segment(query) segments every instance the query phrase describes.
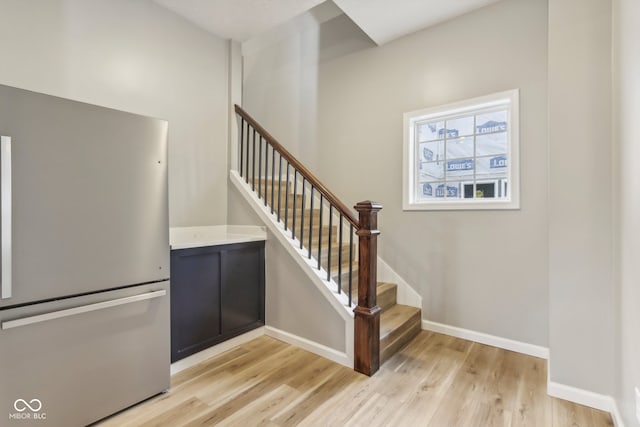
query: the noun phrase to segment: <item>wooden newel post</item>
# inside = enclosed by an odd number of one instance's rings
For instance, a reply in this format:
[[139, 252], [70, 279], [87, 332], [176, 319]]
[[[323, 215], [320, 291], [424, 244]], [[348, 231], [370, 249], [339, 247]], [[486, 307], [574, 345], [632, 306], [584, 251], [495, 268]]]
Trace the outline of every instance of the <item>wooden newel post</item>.
[[358, 203], [354, 208], [358, 211], [360, 228], [355, 232], [359, 237], [359, 245], [358, 304], [354, 311], [354, 345], [354, 370], [369, 376], [373, 375], [379, 368], [380, 360], [380, 308], [377, 303], [377, 237], [380, 233], [377, 227], [377, 213], [382, 209], [382, 205], [371, 201], [364, 201]]

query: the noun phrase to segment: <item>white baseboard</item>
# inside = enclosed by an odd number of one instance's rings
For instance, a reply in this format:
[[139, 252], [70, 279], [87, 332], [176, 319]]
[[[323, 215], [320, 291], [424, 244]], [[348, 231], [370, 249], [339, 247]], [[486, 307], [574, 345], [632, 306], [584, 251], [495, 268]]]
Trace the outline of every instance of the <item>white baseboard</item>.
[[611, 413], [614, 422], [617, 427], [622, 426], [622, 420], [614, 399], [610, 396], [597, 393], [550, 381], [547, 386], [547, 394], [550, 396], [573, 402], [579, 404], [603, 411]]
[[613, 397], [551, 381], [550, 372], [551, 374], [551, 358], [549, 358], [547, 369], [547, 395], [596, 409], [609, 412], [615, 427], [624, 427], [624, 423], [615, 399]]
[[440, 333], [500, 348], [528, 355], [545, 359], [549, 359], [549, 349], [545, 347], [517, 341], [470, 330], [439, 323], [423, 319], [422, 322], [422, 329]]
[[269, 336], [287, 343], [296, 346], [313, 353], [350, 368], [353, 368], [353, 363], [347, 354], [310, 340], [270, 326], [265, 326], [265, 335]]
[[422, 298], [418, 292], [417, 292], [394, 270], [382, 259], [378, 256], [377, 264], [378, 281], [398, 284], [397, 285], [397, 303], [407, 305], [414, 307], [422, 308]]
[[624, 427], [624, 424], [623, 419], [616, 402], [615, 399], [612, 399], [612, 408], [610, 412], [613, 422], [615, 427]]
[[179, 372], [196, 365], [206, 360], [252, 340], [265, 335], [265, 327], [260, 327], [233, 338], [194, 354], [171, 364], [170, 370], [170, 374], [173, 375]]

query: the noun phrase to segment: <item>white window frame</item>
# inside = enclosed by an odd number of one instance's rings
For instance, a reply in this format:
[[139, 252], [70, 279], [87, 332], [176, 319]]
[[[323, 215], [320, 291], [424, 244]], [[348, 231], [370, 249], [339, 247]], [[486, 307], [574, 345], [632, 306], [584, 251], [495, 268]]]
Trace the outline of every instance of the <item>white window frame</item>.
[[[520, 209], [519, 156], [519, 89], [513, 89], [467, 100], [410, 112], [404, 113], [403, 190], [403, 210], [491, 210]], [[490, 198], [458, 199], [438, 199], [420, 200], [417, 193], [419, 173], [418, 165], [419, 157], [418, 149], [419, 145], [416, 141], [415, 133], [416, 121], [434, 120], [460, 114], [474, 113], [476, 110], [506, 105], [508, 113], [507, 144], [507, 177], [509, 188], [508, 197], [497, 199]], [[477, 164], [475, 155], [473, 161]]]

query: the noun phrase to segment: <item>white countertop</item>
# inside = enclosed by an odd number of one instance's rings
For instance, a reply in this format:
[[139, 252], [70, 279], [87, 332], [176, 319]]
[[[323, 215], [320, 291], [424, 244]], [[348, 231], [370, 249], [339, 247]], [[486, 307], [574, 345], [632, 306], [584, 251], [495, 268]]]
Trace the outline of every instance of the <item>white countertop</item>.
[[170, 228], [170, 243], [171, 249], [182, 249], [199, 247], [220, 245], [256, 241], [262, 241], [267, 239], [266, 228], [261, 226], [218, 225], [218, 226], [178, 227], [174, 227]]

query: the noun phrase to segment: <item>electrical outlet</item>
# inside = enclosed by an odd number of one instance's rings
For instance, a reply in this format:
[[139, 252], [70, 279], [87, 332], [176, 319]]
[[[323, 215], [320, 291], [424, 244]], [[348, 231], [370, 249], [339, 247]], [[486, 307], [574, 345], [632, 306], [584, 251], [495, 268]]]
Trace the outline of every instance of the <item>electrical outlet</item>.
[[636, 413], [636, 417], [639, 422], [640, 422], [640, 388], [636, 386], [635, 389], [635, 395]]

